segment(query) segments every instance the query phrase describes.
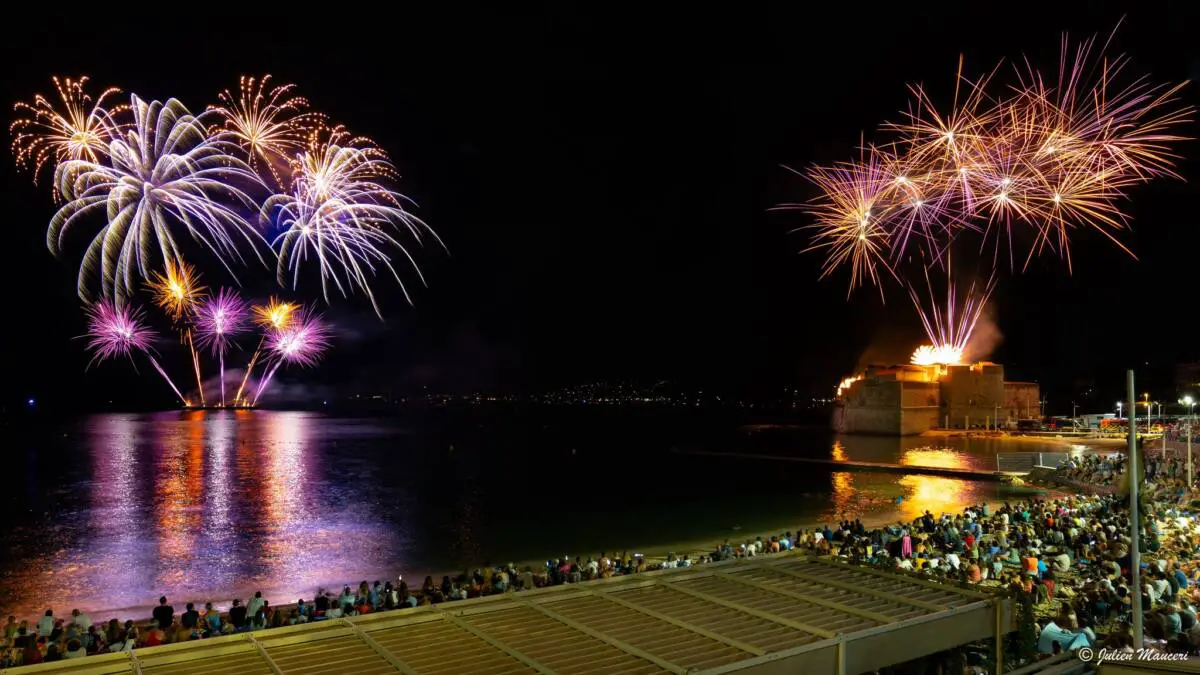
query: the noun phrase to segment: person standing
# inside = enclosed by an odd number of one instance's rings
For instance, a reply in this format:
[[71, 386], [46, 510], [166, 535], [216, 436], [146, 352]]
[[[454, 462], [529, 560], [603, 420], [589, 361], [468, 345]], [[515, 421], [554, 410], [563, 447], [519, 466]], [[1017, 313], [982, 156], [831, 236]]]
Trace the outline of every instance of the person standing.
[[257, 591], [252, 599], [246, 604], [246, 611], [249, 617], [256, 617], [265, 604], [261, 591]]
[[52, 609], [48, 608], [45, 612], [44, 616], [39, 619], [37, 625], [37, 633], [39, 637], [47, 637], [54, 631], [55, 621]]
[[159, 600], [159, 605], [153, 611], [152, 615], [158, 626], [163, 631], [169, 629], [173, 623], [174, 617], [174, 610], [172, 606], [167, 604], [167, 598], [163, 595]]

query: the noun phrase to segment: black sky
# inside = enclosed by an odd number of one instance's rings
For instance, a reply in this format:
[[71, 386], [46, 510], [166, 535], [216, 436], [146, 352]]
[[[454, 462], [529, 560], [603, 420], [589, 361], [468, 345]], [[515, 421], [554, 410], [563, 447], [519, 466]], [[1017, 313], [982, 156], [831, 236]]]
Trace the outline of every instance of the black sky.
[[[316, 107], [381, 144], [393, 157], [420, 215], [444, 238], [450, 254], [429, 248], [418, 255], [430, 287], [415, 290], [413, 308], [389, 291], [382, 325], [364, 304], [337, 299], [328, 311], [345, 331], [322, 369], [292, 378], [320, 394], [368, 387], [521, 390], [592, 379], [669, 378], [762, 389], [793, 383], [821, 388], [851, 369], [872, 346], [900, 355], [917, 340], [919, 327], [905, 298], [892, 286], [886, 307], [869, 290], [846, 301], [846, 276], [818, 282], [820, 258], [804, 254], [803, 214], [768, 212], [775, 203], [808, 200], [813, 189], [781, 168], [848, 158], [859, 138], [906, 105], [905, 83], [922, 82], [947, 99], [960, 52], [972, 73], [1024, 55], [1052, 70], [1063, 30], [1078, 38], [1109, 31], [1125, 16], [1115, 47], [1134, 56], [1134, 69], [1171, 82], [1195, 77], [1200, 67], [1196, 12], [1176, 5], [954, 4], [880, 9], [860, 3], [816, 10], [806, 3], [692, 6], [671, 11], [609, 5], [512, 15], [460, 6], [433, 13], [394, 9], [224, 15], [209, 9], [192, 16], [96, 14], [81, 22], [66, 16], [29, 17], [0, 44], [0, 95], [13, 102], [47, 90], [51, 74], [80, 74], [152, 98], [176, 97], [199, 111], [242, 74], [269, 73], [297, 84]], [[1072, 396], [1077, 377], [1116, 387], [1127, 365], [1200, 360], [1189, 322], [1196, 275], [1195, 183], [1163, 183], [1137, 189], [1130, 207], [1136, 229], [1125, 238], [1141, 260], [1130, 260], [1101, 238], [1082, 233], [1076, 241], [1074, 275], [1052, 260], [1001, 279], [994, 309], [1005, 340], [994, 356], [1023, 378], [1042, 380], [1055, 397]], [[0, 168], [6, 215], [0, 271], [4, 296], [3, 387], [7, 400], [130, 397], [138, 379], [113, 364], [85, 371], [82, 316], [73, 292], [76, 259], [54, 260], [44, 246], [45, 227], [55, 208], [44, 185], [36, 188], [5, 159]], [[1118, 321], [1135, 308], [1144, 323], [1134, 330]]]

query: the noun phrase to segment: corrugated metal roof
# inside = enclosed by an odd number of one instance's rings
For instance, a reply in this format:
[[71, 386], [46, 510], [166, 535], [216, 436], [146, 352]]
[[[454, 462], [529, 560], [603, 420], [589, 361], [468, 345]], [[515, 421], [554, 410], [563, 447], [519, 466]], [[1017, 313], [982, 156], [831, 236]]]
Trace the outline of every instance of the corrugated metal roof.
[[[821, 650], [837, 648], [843, 669], [848, 659], [844, 650], [857, 639], [876, 640], [885, 632], [912, 630], [939, 620], [974, 612], [969, 632], [943, 639], [968, 639], [988, 625], [995, 599], [985, 592], [792, 554], [777, 555], [611, 579], [263, 631], [9, 670], [5, 673], [192, 675], [223, 673], [281, 675], [339, 672], [420, 675], [448, 675], [457, 673], [562, 675], [748, 672], [783, 659], [816, 659]], [[874, 654], [850, 662], [853, 667], [867, 667], [885, 656]]]

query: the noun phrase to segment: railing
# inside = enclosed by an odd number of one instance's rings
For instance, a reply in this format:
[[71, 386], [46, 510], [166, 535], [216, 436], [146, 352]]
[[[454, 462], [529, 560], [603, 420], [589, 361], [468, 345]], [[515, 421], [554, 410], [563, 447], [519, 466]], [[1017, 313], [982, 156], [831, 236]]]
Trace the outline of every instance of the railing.
[[1070, 457], [1070, 453], [1062, 452], [1025, 452], [1021, 453], [996, 453], [996, 471], [1002, 473], [1030, 473], [1036, 468], [1044, 468], [1057, 469], [1066, 459]]

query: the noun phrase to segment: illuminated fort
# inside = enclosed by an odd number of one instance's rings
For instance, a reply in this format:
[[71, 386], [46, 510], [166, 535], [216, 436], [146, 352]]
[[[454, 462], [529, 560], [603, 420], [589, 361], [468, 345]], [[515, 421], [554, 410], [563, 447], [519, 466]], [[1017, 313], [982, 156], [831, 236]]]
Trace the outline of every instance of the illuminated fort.
[[925, 365], [869, 366], [864, 373], [844, 380], [839, 388], [833, 420], [834, 429], [843, 433], [899, 435], [916, 435], [934, 428], [982, 428], [994, 425], [1000, 428], [1015, 426], [1018, 420], [1039, 416], [1039, 389], [1036, 383], [1004, 381], [1004, 366], [988, 362], [979, 362], [971, 365]]

